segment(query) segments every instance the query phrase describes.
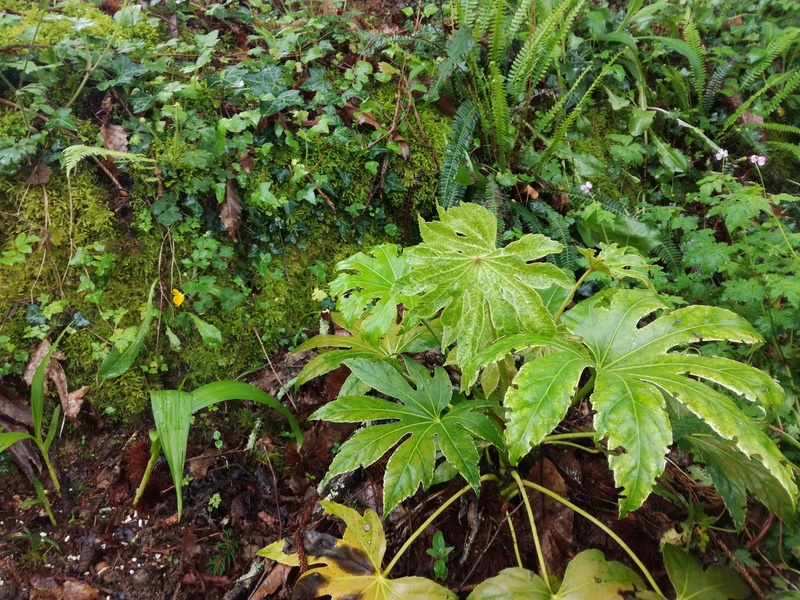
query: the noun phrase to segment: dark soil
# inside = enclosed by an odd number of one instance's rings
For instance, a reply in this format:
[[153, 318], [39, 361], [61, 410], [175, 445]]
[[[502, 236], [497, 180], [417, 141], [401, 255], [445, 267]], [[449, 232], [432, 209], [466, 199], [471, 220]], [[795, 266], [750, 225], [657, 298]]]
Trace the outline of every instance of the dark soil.
[[[55, 444], [55, 458], [64, 496], [49, 495], [58, 525], [53, 527], [40, 505], [25, 505], [36, 492], [4, 452], [0, 467], [0, 600], [112, 598], [116, 600], [290, 598], [297, 571], [257, 558], [256, 551], [274, 541], [314, 530], [341, 537], [342, 525], [322, 512], [316, 487], [332, 460], [334, 446], [343, 443], [355, 427], [304, 421], [311, 412], [336, 395], [346, 374], [337, 371], [283, 399], [307, 431], [301, 452], [280, 433], [285, 430], [274, 413], [233, 401], [211, 415], [199, 414], [191, 433], [186, 469], [192, 479], [184, 488], [183, 522], [177, 520], [176, 497], [165, 461], [158, 464], [140, 506], [131, 505], [149, 456], [147, 431], [124, 431], [108, 426], [68, 428]], [[396, 577], [412, 574], [433, 577], [433, 558], [426, 553], [436, 530], [442, 530], [447, 545], [455, 547], [448, 563], [450, 575], [445, 584], [465, 597], [479, 582], [516, 563], [507, 516], [511, 517], [524, 565], [536, 566], [534, 545], [521, 497], [504, 500], [495, 484], [485, 484], [480, 497], [468, 493], [444, 512], [410, 549], [391, 574]], [[655, 495], [637, 512], [618, 521], [615, 489], [603, 456], [552, 445], [519, 472], [567, 498], [605, 522], [631, 546], [654, 574], [663, 579], [658, 540], [686, 516], [680, 509]], [[614, 541], [580, 516], [536, 492], [529, 493], [549, 572], [561, 576], [570, 558], [590, 546], [635, 568]], [[384, 518], [389, 558], [425, 519], [464, 484], [460, 478], [418, 494]], [[335, 500], [362, 510], [369, 508], [381, 513], [382, 462], [343, 479]], [[273, 358], [273, 367], [258, 374], [251, 382], [274, 395], [308, 358], [285, 355]], [[266, 425], [250, 452], [245, 449], [256, 417]], [[584, 427], [590, 415], [575, 409], [569, 416], [569, 427]], [[216, 449], [213, 433], [221, 430], [223, 445]], [[693, 490], [707, 500], [714, 498], [707, 489]]]

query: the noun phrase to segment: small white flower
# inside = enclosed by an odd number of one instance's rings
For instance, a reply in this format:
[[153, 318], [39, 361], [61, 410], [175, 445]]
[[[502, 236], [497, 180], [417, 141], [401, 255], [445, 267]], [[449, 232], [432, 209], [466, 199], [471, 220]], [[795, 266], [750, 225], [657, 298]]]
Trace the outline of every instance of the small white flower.
[[766, 162], [766, 156], [752, 155], [749, 157], [749, 161], [754, 164], [760, 167], [764, 166]]
[[583, 193], [590, 193], [593, 187], [593, 185], [590, 181], [587, 181], [579, 187]]
[[726, 158], [728, 157], [728, 151], [725, 149], [720, 148], [718, 152], [714, 155], [717, 161], [721, 161]]

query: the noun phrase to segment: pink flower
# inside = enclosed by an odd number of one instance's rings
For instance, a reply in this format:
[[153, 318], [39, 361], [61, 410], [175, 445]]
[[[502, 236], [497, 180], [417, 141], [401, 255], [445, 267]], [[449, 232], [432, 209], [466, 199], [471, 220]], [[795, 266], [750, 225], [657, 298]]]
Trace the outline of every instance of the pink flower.
[[728, 151], [725, 149], [720, 148], [718, 152], [714, 155], [717, 161], [721, 161], [728, 157]]
[[749, 161], [755, 165], [762, 167], [765, 165], [766, 161], [766, 156], [752, 155], [749, 157]]
[[593, 187], [593, 185], [590, 181], [587, 181], [579, 187], [583, 193], [590, 193]]

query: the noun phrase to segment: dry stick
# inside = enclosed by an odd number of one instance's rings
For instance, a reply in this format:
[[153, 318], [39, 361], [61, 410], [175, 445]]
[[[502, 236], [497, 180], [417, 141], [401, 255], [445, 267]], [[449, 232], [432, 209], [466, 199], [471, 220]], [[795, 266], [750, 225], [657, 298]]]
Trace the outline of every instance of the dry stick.
[[736, 568], [754, 592], [756, 596], [759, 600], [766, 600], [766, 597], [750, 573], [746, 566], [739, 561], [728, 547], [713, 531], [709, 530], [710, 537], [715, 543], [726, 555], [731, 562]]
[[[502, 529], [504, 521], [500, 521], [495, 529], [493, 534], [484, 547], [473, 562], [472, 568], [470, 570], [466, 575], [459, 586], [459, 591], [465, 587], [466, 583], [471, 577], [480, 563], [481, 558], [483, 557], [492, 545]], [[509, 518], [524, 505], [521, 503], [508, 513]]]
[[286, 391], [284, 392], [296, 413], [298, 410], [291, 393], [287, 390], [286, 390], [282, 379], [276, 371], [266, 350], [260, 335], [254, 327], [252, 330], [256, 336], [263, 353], [272, 373], [275, 377], [280, 385], [280, 389]]

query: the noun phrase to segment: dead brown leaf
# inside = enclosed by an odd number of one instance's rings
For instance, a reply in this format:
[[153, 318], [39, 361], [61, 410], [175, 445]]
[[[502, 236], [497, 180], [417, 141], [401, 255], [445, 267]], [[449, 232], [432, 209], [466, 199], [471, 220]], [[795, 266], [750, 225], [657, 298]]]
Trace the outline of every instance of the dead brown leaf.
[[97, 589], [83, 582], [71, 580], [67, 580], [63, 586], [64, 600], [99, 600], [100, 594]]
[[533, 200], [534, 200], [538, 199], [539, 195], [538, 191], [531, 186], [532, 185], [526, 185], [525, 190], [526, 194]]
[[33, 422], [29, 407], [25, 403], [24, 399], [11, 390], [0, 385], [0, 417], [7, 417], [16, 422], [32, 428]]
[[216, 464], [218, 452], [208, 449], [207, 449], [198, 457], [193, 458], [189, 460], [189, 469], [190, 473], [195, 480], [199, 480], [205, 477], [208, 470]]
[[[46, 369], [45, 378], [45, 392], [48, 380], [53, 382], [56, 388], [64, 414], [68, 418], [74, 423], [82, 406], [84, 397], [89, 388], [85, 386], [68, 393], [68, 385], [65, 373], [59, 361], [65, 356], [57, 350], [51, 356]], [[50, 349], [50, 342], [46, 338], [39, 345], [30, 359], [23, 376], [23, 380], [30, 386], [32, 383], [35, 372]]]
[[393, 140], [397, 143], [400, 148], [402, 157], [404, 161], [408, 160], [410, 153], [410, 149], [409, 144], [403, 137], [398, 134], [393, 136]]
[[103, 125], [100, 129], [105, 148], [112, 151], [121, 152], [128, 152], [128, 140], [127, 135], [123, 127], [115, 124]]
[[239, 226], [239, 222], [242, 211], [241, 205], [236, 194], [234, 179], [228, 179], [226, 186], [225, 200], [220, 208], [219, 215], [223, 225], [233, 241], [237, 241], [237, 234]]
[[40, 185], [45, 185], [49, 180], [52, 174], [52, 170], [51, 166], [38, 164], [34, 167], [25, 184], [31, 186]]
[[253, 156], [248, 153], [244, 153], [239, 157], [238, 163], [243, 171], [248, 175], [252, 173], [254, 163]]
[[291, 571], [292, 567], [276, 562], [270, 572], [268, 573], [259, 586], [251, 595], [248, 600], [263, 600], [266, 598], [272, 598], [277, 590], [284, 586]]
[[[528, 490], [529, 497], [548, 573], [556, 575], [563, 578], [566, 566], [572, 557], [570, 546], [573, 536], [574, 512], [559, 502], [535, 490]], [[568, 493], [566, 484], [555, 465], [549, 459], [542, 459], [536, 463], [528, 474], [528, 479], [566, 498]]]

